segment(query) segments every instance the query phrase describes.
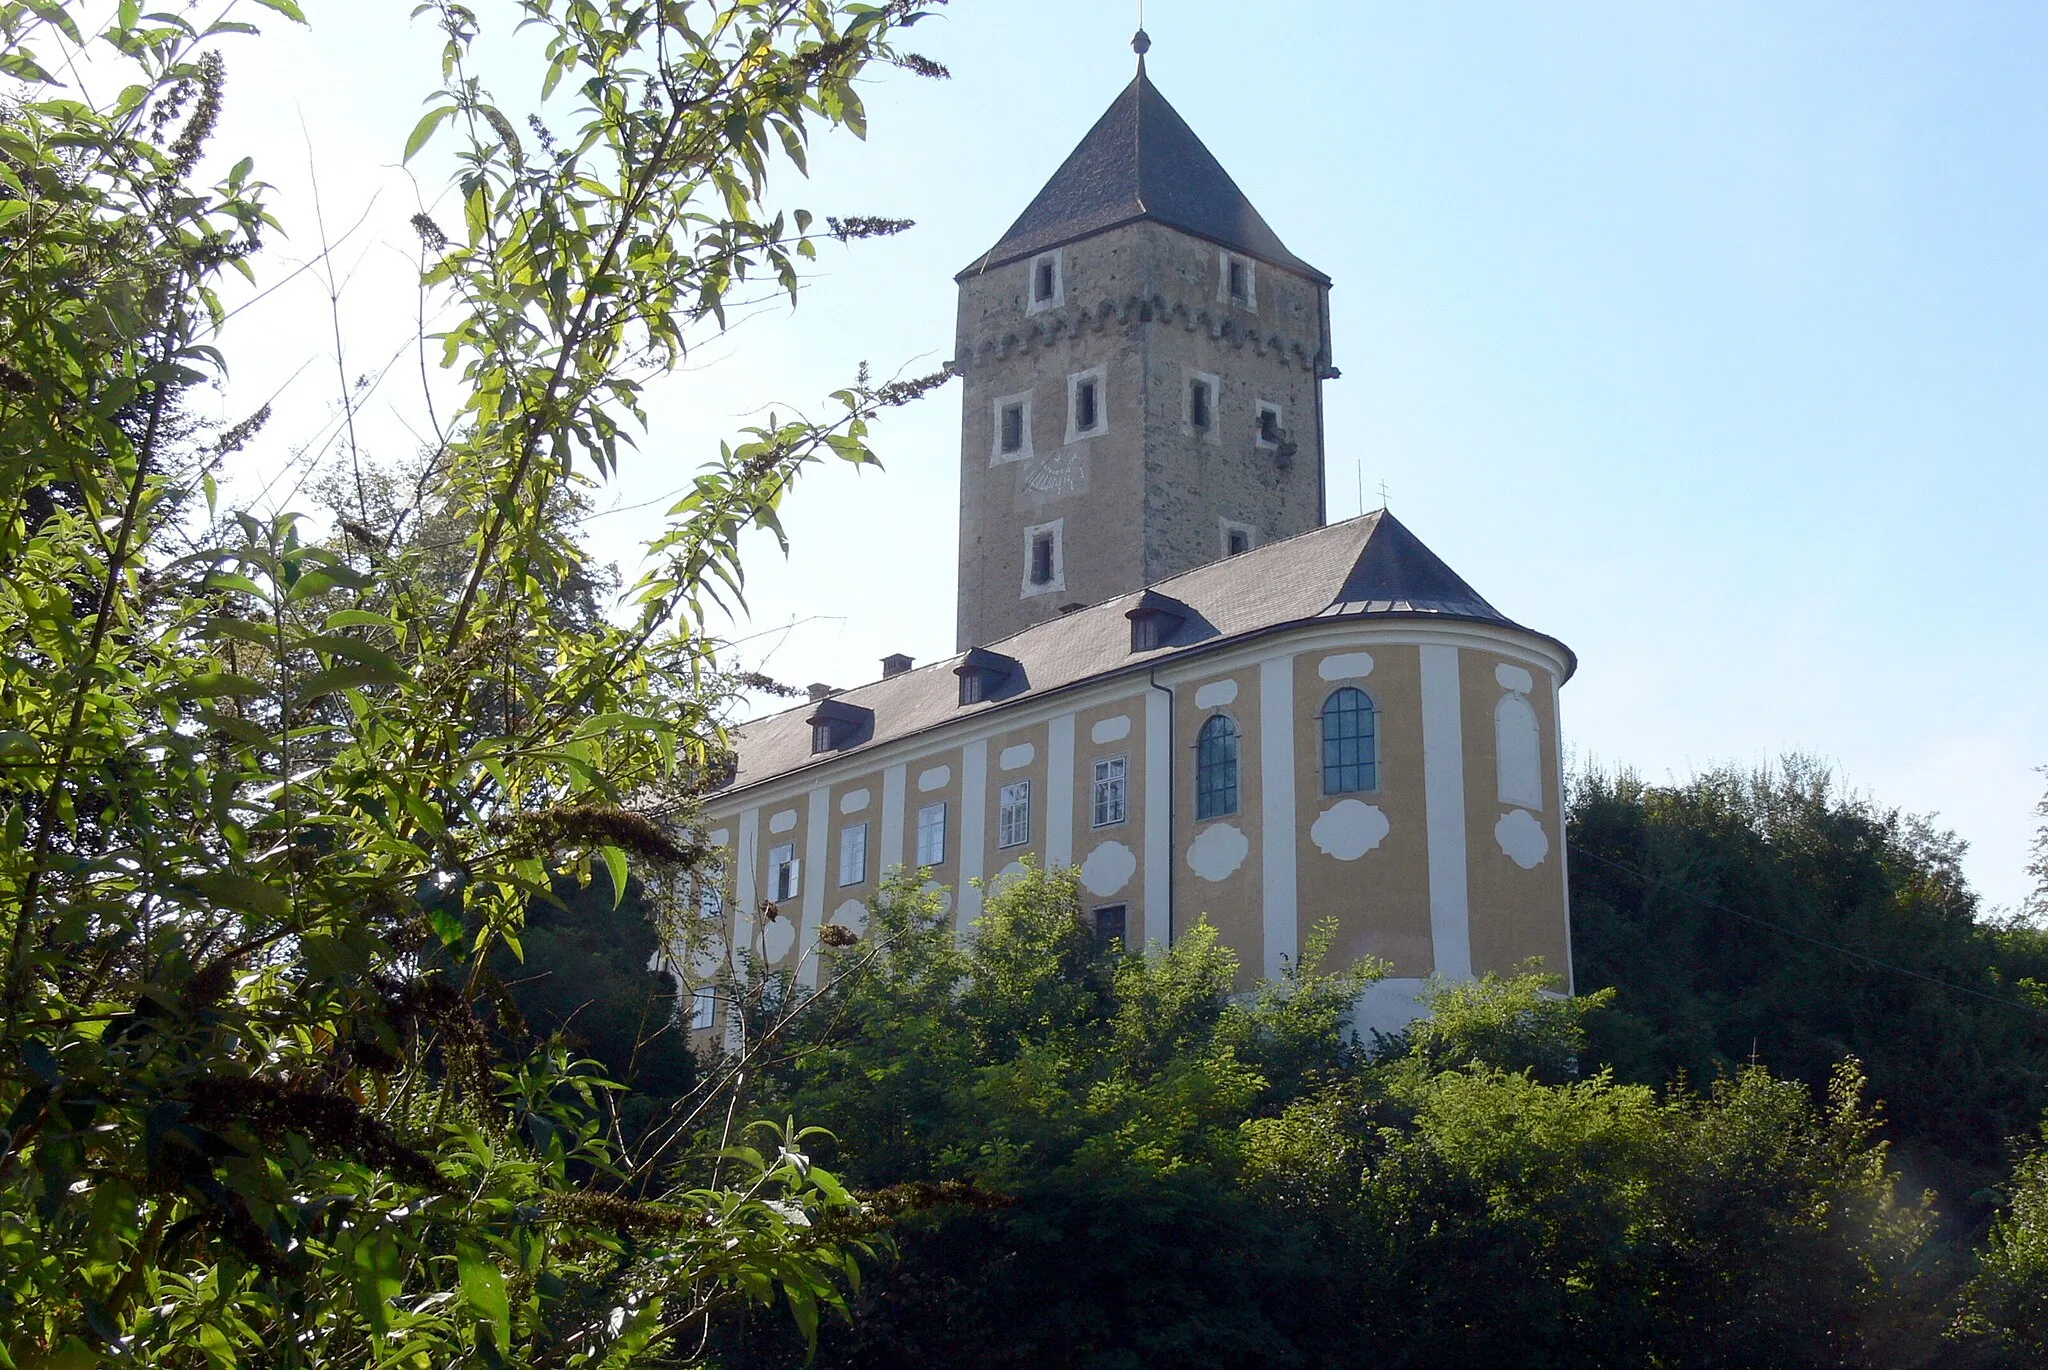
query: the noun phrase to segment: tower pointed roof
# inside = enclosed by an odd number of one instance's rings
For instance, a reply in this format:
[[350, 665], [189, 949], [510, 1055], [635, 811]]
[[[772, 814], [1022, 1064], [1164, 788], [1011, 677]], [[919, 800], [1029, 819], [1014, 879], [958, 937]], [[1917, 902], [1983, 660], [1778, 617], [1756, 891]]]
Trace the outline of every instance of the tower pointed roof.
[[995, 246], [959, 275], [967, 276], [1141, 219], [1159, 222], [1243, 254], [1328, 284], [1329, 278], [1290, 252], [1191, 128], [1150, 81], [1141, 54], [1137, 74]]
[[1437, 614], [1511, 626], [1511, 621], [1494, 608], [1390, 512], [1383, 509], [1364, 517], [1367, 531], [1364, 543], [1325, 613], [1406, 612]]

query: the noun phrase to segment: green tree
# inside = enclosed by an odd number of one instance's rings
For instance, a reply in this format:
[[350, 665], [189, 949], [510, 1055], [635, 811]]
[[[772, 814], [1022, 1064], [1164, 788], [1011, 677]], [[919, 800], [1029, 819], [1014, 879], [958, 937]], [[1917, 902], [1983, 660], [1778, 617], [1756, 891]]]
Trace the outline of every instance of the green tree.
[[1967, 1292], [1957, 1330], [1964, 1338], [1987, 1337], [2019, 1365], [2038, 1365], [2048, 1359], [2048, 1123], [2044, 1123], [2040, 1143], [2022, 1155], [2006, 1188], [2006, 1205], [1990, 1228], [1981, 1256], [1980, 1267]]
[[[246, 159], [212, 185], [197, 176], [225, 92], [223, 44], [252, 30], [227, 3], [213, 22], [121, 2], [81, 29], [87, 6], [0, 0], [0, 66], [24, 91], [0, 124], [0, 1230], [0, 1361], [14, 1365], [624, 1364], [685, 1358], [711, 1312], [733, 1300], [786, 1304], [807, 1336], [874, 1245], [873, 1225], [791, 1126], [734, 1136], [708, 1175], [617, 1154], [601, 1128], [600, 1087], [558, 1048], [492, 1053], [493, 954], [520, 951], [529, 908], [565, 880], [663, 880], [695, 859], [664, 826], [722, 773], [721, 682], [704, 616], [741, 589], [740, 533], [768, 527], [800, 471], [821, 460], [869, 461], [868, 424], [921, 386], [849, 386], [824, 420], [776, 419], [720, 452], [678, 502], [623, 623], [557, 612], [588, 563], [563, 510], [583, 480], [609, 478], [630, 447], [643, 395], [750, 280], [793, 290], [812, 221], [769, 203], [772, 170], [802, 163], [813, 128], [863, 129], [857, 79], [877, 62], [934, 70], [890, 45], [928, 4], [527, 0], [482, 18], [451, 0], [419, 7], [444, 33], [443, 85], [404, 152], [453, 139], [460, 215], [451, 232], [421, 218], [425, 282], [452, 321], [436, 340], [461, 397], [431, 458], [456, 559], [367, 525], [336, 547], [306, 539], [297, 519], [220, 515], [205, 463], [181, 461], [180, 398], [224, 366], [223, 272], [253, 276], [270, 214]], [[472, 73], [473, 50], [519, 25], [542, 57], [524, 119]], [[82, 70], [120, 93], [95, 101], [68, 84]], [[299, 20], [293, 0], [258, 0], [274, 16]]]

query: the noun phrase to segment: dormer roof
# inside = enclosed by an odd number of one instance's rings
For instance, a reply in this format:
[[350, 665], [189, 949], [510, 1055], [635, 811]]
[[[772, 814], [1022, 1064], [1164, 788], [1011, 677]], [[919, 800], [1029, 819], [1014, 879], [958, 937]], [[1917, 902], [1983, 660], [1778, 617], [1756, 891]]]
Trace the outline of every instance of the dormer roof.
[[[1026, 629], [996, 643], [847, 691], [833, 699], [874, 711], [873, 731], [845, 750], [857, 751], [944, 726], [962, 717], [956, 674], [998, 668], [1008, 672], [1006, 690], [977, 709], [1003, 706], [1220, 648], [1275, 630], [1332, 619], [1455, 621], [1493, 625], [1549, 644], [1571, 673], [1576, 660], [1564, 644], [1513, 622], [1483, 599], [1394, 516], [1382, 510], [1246, 551]], [[755, 719], [738, 729], [737, 789], [769, 781], [817, 762], [805, 724], [815, 705]], [[1191, 617], [1158, 650], [1132, 655], [1130, 618], [1169, 604], [1183, 607]]]
[[1005, 235], [988, 253], [959, 274], [962, 278], [1133, 222], [1152, 220], [1328, 285], [1329, 278], [1290, 252], [1203, 143], [1149, 80], [1141, 59], [1136, 77], [1091, 129]]

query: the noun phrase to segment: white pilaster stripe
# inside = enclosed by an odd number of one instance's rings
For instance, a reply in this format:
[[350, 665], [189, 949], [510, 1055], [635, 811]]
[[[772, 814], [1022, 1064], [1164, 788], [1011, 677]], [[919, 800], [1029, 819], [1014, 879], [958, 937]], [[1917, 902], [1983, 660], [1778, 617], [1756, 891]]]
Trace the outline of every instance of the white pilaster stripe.
[[982, 893], [975, 883], [985, 872], [988, 743], [985, 738], [963, 746], [961, 764], [960, 883], [955, 902], [958, 913], [958, 930], [963, 939], [981, 911]]
[[1048, 724], [1046, 830], [1046, 864], [1049, 869], [1073, 865], [1075, 770], [1075, 717], [1071, 712], [1054, 717]]
[[1561, 703], [1557, 677], [1553, 673], [1550, 677], [1553, 726], [1553, 753], [1557, 802], [1553, 811], [1557, 822], [1557, 850], [1565, 923], [1565, 965], [1562, 970], [1566, 994], [1575, 994], [1575, 975], [1572, 933], [1570, 887], [1568, 868], [1568, 849], [1565, 840], [1565, 809]]
[[1261, 859], [1263, 890], [1263, 975], [1275, 980], [1298, 955], [1297, 868], [1295, 779], [1297, 761], [1294, 731], [1294, 698], [1292, 656], [1280, 656], [1260, 663], [1260, 748], [1262, 807]]
[[810, 792], [809, 803], [801, 919], [795, 953], [802, 958], [797, 981], [807, 988], [816, 987], [820, 962], [812, 950], [823, 920], [823, 910], [828, 881], [836, 881], [836, 870], [828, 872], [826, 864], [831, 821], [830, 786], [822, 786]]
[[1435, 973], [1448, 980], [1471, 979], [1468, 870], [1458, 648], [1426, 644], [1420, 648], [1420, 661], [1430, 914]]
[[[755, 807], [744, 810], [740, 815], [734, 859], [736, 879], [731, 932], [735, 969], [744, 973], [743, 955], [751, 949], [757, 896], [757, 863], [759, 859], [760, 809]], [[741, 1045], [739, 1016], [728, 1009], [727, 1048], [736, 1051]]]
[[904, 857], [907, 764], [898, 764], [885, 769], [883, 777], [883, 795], [878, 876], [903, 865]]
[[1159, 689], [1148, 689], [1145, 696], [1145, 741], [1144, 776], [1145, 834], [1143, 846], [1143, 936], [1147, 944], [1168, 945], [1170, 938], [1170, 890], [1173, 838], [1170, 816], [1174, 781], [1169, 733], [1170, 698]]

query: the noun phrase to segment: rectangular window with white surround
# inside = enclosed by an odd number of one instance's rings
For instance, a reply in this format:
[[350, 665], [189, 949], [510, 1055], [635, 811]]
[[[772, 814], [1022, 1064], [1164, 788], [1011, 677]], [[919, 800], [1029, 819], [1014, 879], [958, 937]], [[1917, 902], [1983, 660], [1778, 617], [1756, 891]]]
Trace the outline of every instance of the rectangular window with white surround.
[[1093, 763], [1092, 807], [1092, 827], [1099, 828], [1124, 823], [1127, 813], [1128, 756], [1117, 756], [1098, 760]]
[[1029, 269], [1027, 314], [1034, 314], [1063, 305], [1063, 254], [1059, 248], [1032, 258]]
[[692, 997], [689, 1013], [689, 1026], [691, 1030], [704, 1031], [712, 1029], [716, 1024], [717, 996], [715, 988], [707, 986], [697, 989]]
[[862, 884], [867, 878], [867, 852], [868, 824], [860, 823], [846, 826], [840, 830], [838, 883], [841, 887]]
[[769, 854], [769, 887], [771, 900], [779, 903], [795, 898], [799, 892], [800, 886], [801, 863], [792, 844], [780, 844], [771, 848]]
[[916, 864], [920, 867], [935, 867], [943, 864], [946, 859], [948, 812], [948, 804], [941, 802], [923, 806], [918, 810], [916, 836]]
[[1189, 370], [1184, 373], [1185, 383], [1182, 426], [1184, 434], [1217, 442], [1220, 435], [1218, 416], [1221, 393], [1220, 378], [1214, 374]]
[[1008, 848], [1026, 845], [1031, 841], [1031, 781], [1025, 780], [1002, 786], [999, 794], [998, 847]]
[[1232, 305], [1255, 311], [1257, 306], [1256, 282], [1256, 261], [1240, 254], [1219, 250], [1218, 299]]
[[993, 442], [991, 456], [992, 464], [1028, 459], [1032, 454], [1032, 397], [1030, 392], [998, 397], [992, 403]]
[[1056, 520], [1048, 524], [1028, 526], [1025, 531], [1024, 556], [1025, 563], [1021, 592], [1022, 598], [1064, 590], [1063, 520]]
[[1088, 437], [1099, 436], [1108, 431], [1108, 417], [1106, 395], [1106, 367], [1098, 366], [1084, 371], [1071, 374], [1067, 379], [1068, 395], [1068, 423], [1066, 440], [1070, 443]]

